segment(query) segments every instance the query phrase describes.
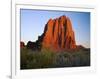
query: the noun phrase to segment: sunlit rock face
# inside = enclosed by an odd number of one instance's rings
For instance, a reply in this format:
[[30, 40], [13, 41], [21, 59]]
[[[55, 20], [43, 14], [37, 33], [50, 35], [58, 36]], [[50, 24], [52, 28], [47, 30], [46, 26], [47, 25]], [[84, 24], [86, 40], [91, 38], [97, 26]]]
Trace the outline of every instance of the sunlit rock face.
[[59, 17], [55, 19], [49, 19], [49, 20], [45, 26], [44, 31], [44, 33], [39, 37], [38, 41], [41, 42], [41, 48], [46, 48], [57, 51], [65, 50], [74, 49], [76, 48], [76, 44], [74, 30], [73, 31], [71, 20], [67, 17], [63, 15], [64, 16]]

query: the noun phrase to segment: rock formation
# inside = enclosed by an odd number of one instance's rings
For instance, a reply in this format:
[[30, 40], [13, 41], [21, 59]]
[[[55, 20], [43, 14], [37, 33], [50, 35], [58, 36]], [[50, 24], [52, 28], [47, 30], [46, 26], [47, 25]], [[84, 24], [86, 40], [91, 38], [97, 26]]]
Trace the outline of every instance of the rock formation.
[[21, 49], [22, 48], [25, 47], [25, 43], [21, 41], [20, 44]]
[[50, 19], [45, 26], [44, 33], [39, 37], [38, 41], [41, 42], [42, 48], [46, 48], [54, 50], [64, 50], [75, 49], [76, 47], [75, 37], [74, 32], [72, 28], [72, 24], [69, 18], [64, 15], [60, 17], [55, 19]]
[[40, 43], [28, 41], [27, 45], [25, 46], [29, 49], [36, 50], [40, 50], [41, 46], [38, 44]]
[[44, 31], [42, 35], [37, 38], [39, 39], [35, 42], [33, 42], [29, 41], [26, 46], [28, 46], [26, 47], [34, 50], [40, 50], [44, 48], [45, 48], [56, 51], [69, 50], [76, 49], [77, 47], [76, 43], [75, 38], [74, 32], [72, 28], [72, 24], [70, 19], [64, 15], [60, 17], [55, 19], [49, 19], [46, 25], [45, 26]]

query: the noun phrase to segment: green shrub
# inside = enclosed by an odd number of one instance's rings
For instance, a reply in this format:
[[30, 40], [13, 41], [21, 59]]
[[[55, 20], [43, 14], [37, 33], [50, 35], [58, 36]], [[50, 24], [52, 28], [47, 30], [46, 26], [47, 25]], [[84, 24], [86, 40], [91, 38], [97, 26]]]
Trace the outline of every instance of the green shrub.
[[61, 52], [54, 52], [50, 50], [46, 49], [44, 49], [40, 51], [34, 51], [26, 48], [22, 48], [21, 51], [21, 57], [20, 55], [21, 59], [21, 69], [30, 69], [45, 68], [49, 68], [64, 67], [74, 67], [78, 66], [76, 67], [83, 66], [90, 66], [90, 52], [88, 49], [87, 51], [83, 50], [72, 52], [65, 52], [67, 51]]

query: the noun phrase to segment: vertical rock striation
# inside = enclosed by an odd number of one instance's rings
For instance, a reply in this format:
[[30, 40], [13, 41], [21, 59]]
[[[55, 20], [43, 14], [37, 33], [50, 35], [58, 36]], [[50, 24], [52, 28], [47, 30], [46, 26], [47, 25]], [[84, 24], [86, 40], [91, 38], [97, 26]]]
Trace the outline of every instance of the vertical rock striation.
[[76, 47], [75, 37], [74, 32], [72, 28], [72, 24], [69, 18], [64, 15], [60, 17], [55, 19], [50, 19], [45, 26], [44, 33], [39, 37], [38, 42], [40, 38], [41, 40], [40, 39], [42, 47], [42, 48], [46, 48], [54, 50], [59, 50], [57, 51], [61, 50], [64, 50], [75, 49]]

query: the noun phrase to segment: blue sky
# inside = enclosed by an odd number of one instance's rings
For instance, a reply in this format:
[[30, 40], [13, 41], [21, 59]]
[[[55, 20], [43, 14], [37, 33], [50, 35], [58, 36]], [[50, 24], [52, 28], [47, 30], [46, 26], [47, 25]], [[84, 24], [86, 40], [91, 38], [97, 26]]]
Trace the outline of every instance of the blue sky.
[[90, 13], [88, 12], [79, 12], [63, 11], [53, 11], [41, 10], [25, 9], [21, 9], [20, 11], [21, 15], [20, 13], [21, 21], [21, 41], [24, 41], [26, 44], [29, 40], [31, 41], [35, 41], [39, 38], [37, 37], [42, 34], [44, 30], [45, 25], [50, 18], [54, 19], [55, 18], [59, 17], [63, 15], [65, 15], [70, 18], [71, 22], [72, 22], [72, 26], [75, 33], [76, 44], [78, 45], [82, 45], [86, 47], [90, 47]]

